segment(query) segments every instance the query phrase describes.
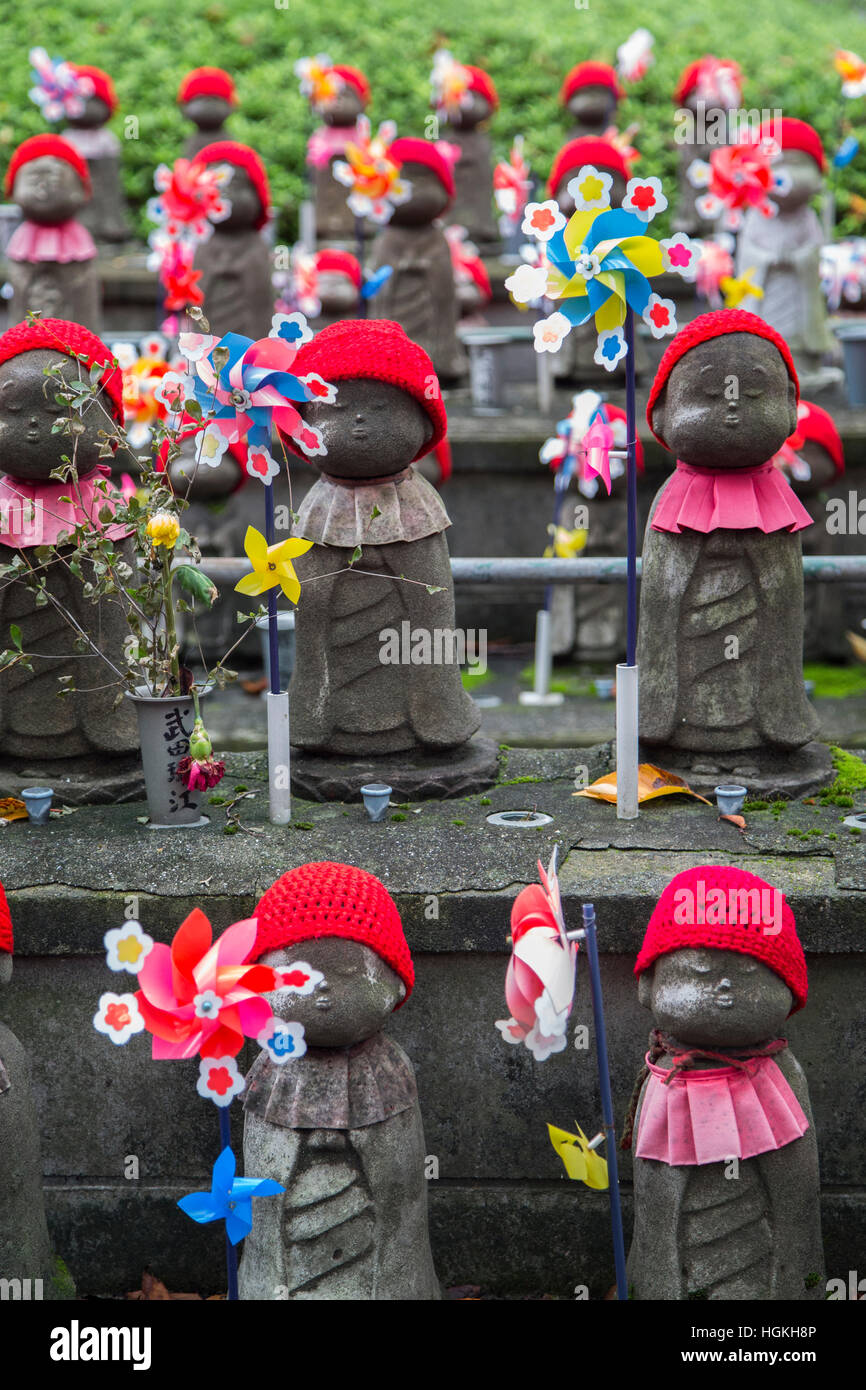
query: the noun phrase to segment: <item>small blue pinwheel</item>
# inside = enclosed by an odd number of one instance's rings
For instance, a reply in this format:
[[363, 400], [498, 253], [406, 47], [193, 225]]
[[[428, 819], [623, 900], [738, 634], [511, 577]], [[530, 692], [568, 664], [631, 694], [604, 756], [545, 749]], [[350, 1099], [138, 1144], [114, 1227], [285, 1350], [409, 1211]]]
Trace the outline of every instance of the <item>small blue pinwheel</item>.
[[213, 1167], [211, 1191], [188, 1194], [178, 1201], [179, 1207], [196, 1222], [202, 1224], [225, 1219], [227, 1238], [234, 1246], [247, 1236], [252, 1228], [252, 1201], [253, 1197], [278, 1195], [286, 1191], [282, 1185], [271, 1179], [236, 1178], [236, 1158], [228, 1145], [222, 1151]]

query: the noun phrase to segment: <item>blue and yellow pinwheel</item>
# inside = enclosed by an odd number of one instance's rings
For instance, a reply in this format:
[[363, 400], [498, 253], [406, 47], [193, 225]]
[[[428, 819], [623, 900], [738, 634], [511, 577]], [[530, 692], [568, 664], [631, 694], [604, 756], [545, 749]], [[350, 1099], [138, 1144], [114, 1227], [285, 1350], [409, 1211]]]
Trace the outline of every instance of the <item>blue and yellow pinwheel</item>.
[[599, 336], [595, 362], [612, 371], [627, 350], [624, 328], [628, 309], [640, 317], [658, 339], [677, 330], [674, 302], [655, 293], [649, 279], [665, 271], [676, 271], [686, 279], [695, 278], [700, 249], [681, 233], [661, 242], [647, 234], [647, 223], [668, 205], [657, 178], [632, 178], [620, 209], [609, 206], [611, 176], [587, 164], [567, 186], [577, 209], [566, 224], [555, 202], [539, 205], [528, 229], [544, 242], [548, 265], [544, 297], [557, 303], [557, 311], [535, 326], [536, 351], [557, 351], [570, 329], [593, 319]]

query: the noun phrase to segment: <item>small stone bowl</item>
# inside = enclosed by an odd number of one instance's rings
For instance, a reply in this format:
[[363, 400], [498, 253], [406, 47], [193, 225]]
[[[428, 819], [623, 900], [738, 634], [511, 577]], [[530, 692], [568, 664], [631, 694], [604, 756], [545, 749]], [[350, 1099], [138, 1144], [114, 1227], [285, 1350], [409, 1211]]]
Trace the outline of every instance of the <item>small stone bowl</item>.
[[593, 681], [596, 696], [600, 699], [607, 700], [613, 698], [614, 690], [614, 678], [598, 678]]
[[742, 809], [747, 793], [747, 787], [735, 784], [721, 784], [714, 788], [718, 810], [724, 814], [736, 814]]
[[486, 819], [488, 823], [495, 826], [518, 829], [531, 829], [552, 823], [553, 817], [545, 813], [532, 810], [508, 810], [489, 814]]
[[30, 822], [36, 825], [43, 825], [48, 822], [54, 793], [52, 788], [35, 786], [22, 789], [20, 794], [25, 804]]
[[369, 818], [373, 822], [379, 822], [383, 820], [392, 794], [392, 787], [380, 782], [367, 784], [361, 787], [361, 793]]

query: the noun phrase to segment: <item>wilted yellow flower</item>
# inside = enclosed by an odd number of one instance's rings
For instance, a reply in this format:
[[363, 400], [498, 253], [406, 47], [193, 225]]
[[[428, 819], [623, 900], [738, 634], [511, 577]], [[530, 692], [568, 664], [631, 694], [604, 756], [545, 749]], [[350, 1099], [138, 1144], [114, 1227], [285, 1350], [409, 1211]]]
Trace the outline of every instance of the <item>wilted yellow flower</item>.
[[178, 538], [180, 529], [179, 522], [176, 516], [166, 512], [161, 512], [153, 515], [147, 523], [146, 531], [154, 547], [162, 545], [169, 549], [173, 548]]

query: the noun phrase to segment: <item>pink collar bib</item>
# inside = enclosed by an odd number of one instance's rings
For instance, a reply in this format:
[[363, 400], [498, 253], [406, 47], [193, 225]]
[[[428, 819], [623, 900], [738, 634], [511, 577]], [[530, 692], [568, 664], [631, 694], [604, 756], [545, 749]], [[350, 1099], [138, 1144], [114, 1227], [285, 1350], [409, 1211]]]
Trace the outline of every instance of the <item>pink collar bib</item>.
[[680, 1070], [672, 1077], [671, 1072], [651, 1062], [647, 1053], [647, 1066], [650, 1074], [643, 1100], [635, 1153], [636, 1157], [661, 1161], [671, 1166], [704, 1165], [736, 1158], [745, 1159], [784, 1147], [803, 1135], [810, 1125], [790, 1085], [771, 1056], [752, 1057], [746, 1066]]
[[86, 261], [94, 258], [98, 253], [90, 232], [78, 221], [71, 219], [58, 225], [45, 226], [25, 220], [18, 226], [10, 239], [6, 254], [8, 259], [17, 262], [49, 262], [64, 263]]
[[[70, 482], [34, 482], [0, 474], [0, 543], [9, 547], [25, 549], [58, 542], [61, 537], [83, 521], [88, 522], [113, 541], [131, 534], [133, 528], [119, 524], [101, 523], [98, 519], [98, 511], [107, 505], [113, 513], [121, 498], [110, 486], [106, 493], [95, 485], [102, 480], [110, 478], [110, 469], [101, 463], [89, 473], [79, 478], [77, 488]], [[63, 497], [73, 499], [63, 502]]]
[[651, 524], [653, 530], [678, 534], [687, 529], [706, 534], [721, 528], [735, 530], [756, 528], [767, 534], [781, 530], [795, 532], [813, 524], [812, 518], [772, 461], [751, 469], [716, 471], [701, 469], [677, 460], [676, 469], [662, 493]]

